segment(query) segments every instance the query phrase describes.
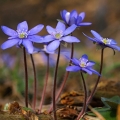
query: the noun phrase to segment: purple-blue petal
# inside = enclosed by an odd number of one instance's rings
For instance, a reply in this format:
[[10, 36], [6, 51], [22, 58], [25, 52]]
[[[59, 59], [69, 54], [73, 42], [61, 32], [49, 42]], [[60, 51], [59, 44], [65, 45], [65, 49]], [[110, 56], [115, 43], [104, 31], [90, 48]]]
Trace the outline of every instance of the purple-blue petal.
[[95, 70], [91, 68], [88, 68], [91, 72], [100, 76], [101, 76], [100, 73]]
[[74, 24], [72, 25], [65, 30], [64, 32], [64, 36], [69, 34], [73, 32], [76, 28], [77, 26]]
[[8, 40], [1, 45], [1, 47], [2, 49], [6, 49], [11, 47], [18, 43], [19, 39], [11, 39], [13, 40]]
[[81, 68], [78, 66], [73, 66], [75, 65], [66, 67], [66, 71], [76, 72], [80, 70]]
[[72, 59], [71, 60], [74, 65], [79, 65], [79, 61], [80, 62], [78, 59], [74, 58]]
[[91, 30], [91, 32], [95, 38], [98, 38], [96, 39], [101, 40], [102, 38], [100, 34], [99, 34], [95, 31]]
[[17, 47], [18, 47], [22, 44], [23, 40], [24, 39], [20, 39], [18, 42]]
[[43, 50], [39, 48], [34, 47], [33, 52], [34, 53], [44, 52], [43, 51]]
[[88, 56], [85, 54], [83, 55], [82, 55], [81, 59], [85, 59], [88, 60]]
[[108, 39], [111, 40], [110, 44], [114, 45], [118, 43], [113, 39]]
[[28, 53], [32, 54], [34, 52], [34, 48], [32, 42], [28, 40], [23, 40], [22, 45], [23, 43], [23, 46], [27, 49]]
[[73, 36], [68, 36], [60, 38], [64, 41], [69, 43], [80, 42], [80, 40]]
[[81, 61], [79, 62], [83, 62], [87, 63], [88, 61], [88, 56], [85, 54], [83, 55], [82, 56], [79, 60]]
[[47, 26], [46, 29], [49, 34], [55, 34], [56, 32], [56, 31], [53, 27], [49, 26]]
[[55, 54], [55, 51], [48, 51], [47, 49], [43, 51], [47, 53], [50, 54]]
[[64, 33], [65, 28], [66, 28], [64, 24], [62, 22], [58, 22], [56, 28], [57, 31], [63, 31]]
[[46, 49], [51, 52], [52, 51], [54, 51], [59, 47], [60, 43], [58, 40], [56, 40], [54, 41], [49, 44], [48, 45]]
[[67, 23], [69, 23], [70, 17], [70, 12], [67, 12], [65, 15], [65, 19]]
[[82, 19], [82, 21], [85, 17], [85, 12], [81, 12], [79, 15]]
[[33, 35], [38, 33], [39, 32], [43, 29], [44, 25], [40, 24], [36, 26], [30, 30], [28, 32], [29, 35]]
[[12, 37], [8, 37], [8, 39], [14, 39], [18, 37], [16, 36]]
[[76, 18], [75, 17], [71, 17], [69, 23], [71, 25], [76, 24]]
[[72, 10], [70, 13], [70, 19], [73, 18], [77, 18], [78, 14], [76, 10]]
[[97, 42], [95, 38], [92, 38], [83, 33], [88, 39], [94, 42]]
[[88, 63], [87, 61], [87, 66], [91, 67], [91, 66], [95, 65], [95, 62], [91, 61], [89, 61]]
[[44, 42], [49, 42], [55, 40], [55, 38], [51, 35], [46, 35], [44, 38]]
[[65, 16], [67, 12], [68, 11], [64, 10], [60, 12], [62, 19], [67, 23]]
[[92, 75], [92, 71], [86, 68], [82, 68], [82, 70], [86, 72], [90, 75]]
[[87, 26], [93, 24], [89, 22], [81, 22], [83, 23], [79, 23], [78, 26]]
[[77, 16], [79, 17], [76, 19], [76, 24], [79, 25], [82, 21], [82, 17], [81, 16]]
[[38, 43], [43, 43], [44, 42], [43, 37], [42, 37], [38, 35], [31, 35], [33, 36], [28, 36], [28, 39], [33, 42]]
[[28, 25], [26, 21], [22, 21], [24, 22], [19, 23], [17, 27], [17, 30], [20, 31], [28, 31]]
[[116, 50], [120, 51], [120, 47], [116, 45], [106, 45], [109, 47]]
[[17, 32], [14, 30], [5, 26], [1, 26], [2, 31], [7, 35], [13, 37], [17, 37]]

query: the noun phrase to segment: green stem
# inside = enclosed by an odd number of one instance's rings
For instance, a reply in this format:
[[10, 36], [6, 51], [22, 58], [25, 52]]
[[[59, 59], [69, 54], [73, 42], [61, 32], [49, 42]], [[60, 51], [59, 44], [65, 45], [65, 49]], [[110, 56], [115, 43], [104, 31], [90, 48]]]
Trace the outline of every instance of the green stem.
[[87, 90], [86, 83], [84, 79], [83, 73], [81, 72], [80, 71], [81, 75], [83, 84], [84, 92], [84, 100], [83, 107], [77, 118], [77, 120], [81, 120], [79, 119], [82, 118], [83, 114], [86, 110], [86, 106], [87, 94]]
[[46, 76], [44, 84], [44, 86], [43, 90], [40, 104], [39, 109], [39, 113], [41, 113], [43, 103], [46, 91], [47, 83], [48, 83], [49, 71], [49, 54], [46, 53], [47, 59], [47, 63]]
[[58, 67], [60, 55], [60, 45], [58, 49], [58, 54], [57, 59], [55, 71], [54, 78], [53, 92], [53, 108], [54, 120], [57, 120], [56, 111], [56, 103], [55, 99], [56, 91], [56, 85], [57, 77]]
[[[55, 101], [57, 101], [65, 85], [68, 78], [70, 72], [68, 71], [66, 71], [63, 81], [58, 92], [56, 96]], [[71, 60], [73, 58], [74, 48], [74, 43], [72, 43], [71, 46]], [[53, 103], [50, 107], [49, 111], [47, 112], [50, 113], [53, 109]], [[70, 59], [69, 66], [71, 65], [71, 61]]]
[[25, 106], [28, 107], [28, 74], [27, 67], [26, 54], [25, 48], [23, 48], [24, 59], [24, 63], [25, 75]]
[[[98, 78], [94, 87], [88, 99], [86, 104], [88, 105], [91, 101], [91, 99], [92, 99], [94, 94], [95, 94], [96, 89], [100, 80], [101, 76], [98, 76]], [[104, 49], [104, 47], [101, 51], [101, 61], [99, 73], [101, 74], [102, 73], [103, 61]]]
[[36, 103], [36, 98], [37, 94], [36, 96], [37, 92], [37, 83], [36, 72], [34, 60], [32, 54], [30, 54], [30, 56], [33, 68], [34, 76], [34, 90], [33, 94], [34, 92], [33, 97], [33, 108], [35, 111]]

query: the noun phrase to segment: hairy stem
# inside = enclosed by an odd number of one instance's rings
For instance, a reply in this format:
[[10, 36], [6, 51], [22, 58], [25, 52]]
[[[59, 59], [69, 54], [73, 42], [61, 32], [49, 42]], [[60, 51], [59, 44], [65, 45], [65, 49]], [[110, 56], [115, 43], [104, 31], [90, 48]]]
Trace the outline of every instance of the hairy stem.
[[41, 99], [39, 109], [39, 113], [41, 113], [43, 103], [46, 91], [47, 83], [48, 83], [49, 69], [49, 54], [46, 53], [47, 59], [47, 63], [46, 76], [44, 84], [44, 86]]
[[36, 71], [34, 61], [32, 54], [30, 54], [30, 56], [33, 68], [34, 76], [34, 90], [33, 94], [34, 92], [33, 97], [33, 108], [35, 111], [36, 103], [36, 98], [37, 94], [36, 96], [37, 92], [37, 84]]
[[26, 54], [25, 48], [23, 48], [24, 59], [24, 63], [25, 75], [25, 106], [28, 107], [28, 74], [27, 67]]
[[[55, 101], [57, 101], [65, 85], [68, 78], [70, 72], [68, 71], [66, 71], [63, 81], [60, 87], [56, 96]], [[74, 43], [71, 43], [71, 54], [70, 58], [72, 59], [73, 58], [74, 48]], [[49, 112], [48, 110], [49, 114], [53, 109], [53, 103], [50, 107]], [[69, 66], [71, 65], [71, 61], [70, 59]]]
[[82, 118], [83, 114], [86, 110], [86, 106], [87, 94], [87, 88], [86, 83], [84, 79], [83, 73], [81, 72], [80, 71], [81, 75], [83, 84], [84, 92], [84, 100], [83, 107], [77, 118], [77, 120], [81, 120], [79, 119]]
[[60, 45], [58, 49], [58, 53], [57, 60], [55, 70], [54, 79], [53, 92], [53, 108], [54, 120], [57, 120], [56, 111], [56, 103], [55, 99], [56, 91], [56, 85], [57, 77], [58, 67], [60, 55]]

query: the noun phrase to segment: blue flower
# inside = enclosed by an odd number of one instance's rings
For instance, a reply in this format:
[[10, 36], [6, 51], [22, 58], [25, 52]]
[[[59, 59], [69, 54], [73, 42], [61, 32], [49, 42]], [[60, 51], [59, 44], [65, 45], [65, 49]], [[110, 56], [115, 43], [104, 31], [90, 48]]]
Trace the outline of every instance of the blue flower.
[[[56, 62], [56, 54], [58, 54], [58, 51], [51, 51], [51, 52], [46, 49], [47, 45], [47, 43], [45, 43], [43, 49], [39, 48], [35, 48], [34, 46], [34, 50], [33, 53], [40, 53], [42, 60], [42, 62], [43, 60], [46, 66], [47, 62], [47, 56], [49, 53], [49, 63], [51, 67], [55, 66]], [[65, 57], [68, 56], [70, 57], [70, 50], [66, 49], [62, 49], [60, 52], [61, 56], [62, 54], [63, 59], [67, 60], [65, 59], [69, 57]]]
[[72, 26], [70, 25], [74, 24], [78, 26], [76, 27], [83, 26], [91, 25], [91, 23], [87, 22], [82, 22], [85, 17], [85, 12], [81, 12], [79, 15], [76, 10], [71, 10], [73, 11], [69, 12], [65, 10], [64, 10], [60, 12], [62, 18], [65, 23], [69, 26]]
[[1, 28], [5, 34], [9, 36], [7, 41], [2, 44], [1, 47], [2, 49], [6, 49], [11, 47], [15, 45], [20, 46], [24, 46], [30, 54], [31, 53], [32, 53], [34, 48], [33, 46], [33, 42], [40, 43], [44, 42], [43, 41], [43, 37], [36, 35], [36, 34], [42, 30], [44, 26], [45, 25], [40, 24], [36, 26], [30, 30], [28, 32], [28, 25], [26, 21], [22, 21], [24, 22], [19, 23], [17, 27], [17, 30], [16, 31], [12, 29], [5, 26], [1, 26]]
[[57, 49], [59, 46], [61, 41], [64, 41], [70, 43], [76, 42], [80, 42], [76, 37], [69, 35], [76, 29], [76, 25], [74, 25], [74, 24], [66, 29], [65, 25], [61, 22], [58, 22], [57, 26], [55, 27], [57, 28], [51, 28], [53, 27], [49, 26], [46, 27], [47, 31], [50, 35], [45, 36], [44, 38], [44, 42], [50, 42], [47, 47], [46, 49], [49, 51], [53, 51]]
[[2, 54], [1, 57], [3, 63], [9, 68], [13, 68], [15, 65], [16, 59], [12, 56], [8, 54]]
[[95, 66], [95, 62], [91, 61], [88, 60], [88, 56], [86, 54], [82, 55], [83, 56], [79, 59], [75, 59], [77, 58], [70, 59], [72, 60], [72, 66], [68, 66], [66, 69], [66, 71], [72, 71], [73, 72], [82, 71], [91, 75], [92, 73], [96, 74], [100, 76], [100, 75], [97, 71], [92, 68], [93, 66], [94, 64]]
[[[52, 67], [55, 66], [56, 62], [54, 55], [55, 54], [55, 51], [50, 52], [46, 49], [46, 47], [47, 46], [46, 43], [43, 43], [44, 45], [42, 49], [41, 48], [36, 48], [35, 46], [33, 50], [32, 54], [35, 54], [35, 53], [40, 53], [40, 56], [41, 56], [42, 60], [45, 63], [45, 66], [47, 64], [47, 58], [49, 54], [49, 64]], [[27, 51], [28, 52], [28, 51]], [[28, 54], [29, 54], [29, 53]]]
[[112, 39], [108, 38], [106, 38], [100, 37], [102, 36], [95, 31], [91, 30], [92, 35], [93, 33], [94, 38], [92, 38], [83, 33], [87, 38], [95, 43], [96, 43], [102, 47], [103, 48], [107, 47], [120, 51], [120, 47], [118, 47], [116, 41]]

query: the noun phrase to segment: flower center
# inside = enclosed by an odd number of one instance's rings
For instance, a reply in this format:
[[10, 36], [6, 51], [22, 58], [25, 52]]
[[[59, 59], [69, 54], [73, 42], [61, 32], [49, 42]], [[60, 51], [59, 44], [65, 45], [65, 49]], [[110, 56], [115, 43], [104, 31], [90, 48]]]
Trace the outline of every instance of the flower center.
[[110, 44], [111, 40], [107, 38], [103, 38], [102, 41], [104, 44]]
[[79, 65], [82, 67], [86, 67], [86, 62], [82, 61], [81, 61]]
[[26, 38], [26, 34], [24, 33], [22, 33], [18, 36], [21, 38]]
[[24, 31], [19, 31], [18, 29], [17, 34], [18, 32], [18, 37], [21, 38], [27, 38], [28, 34], [27, 31], [23, 30]]
[[62, 35], [60, 33], [56, 33], [55, 36], [56, 39], [60, 39]]

